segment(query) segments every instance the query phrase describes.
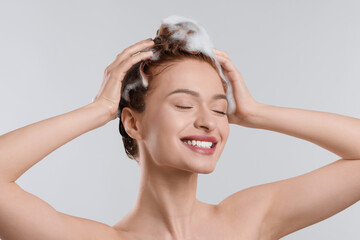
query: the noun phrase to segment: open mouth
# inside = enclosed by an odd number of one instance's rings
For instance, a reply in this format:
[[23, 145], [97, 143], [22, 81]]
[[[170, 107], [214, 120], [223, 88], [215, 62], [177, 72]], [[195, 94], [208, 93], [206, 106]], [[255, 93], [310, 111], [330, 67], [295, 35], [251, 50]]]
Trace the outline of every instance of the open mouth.
[[209, 142], [201, 141], [200, 142], [191, 140], [183, 140], [185, 139], [181, 140], [186, 147], [193, 151], [201, 154], [210, 155], [214, 153], [215, 152], [217, 143], [213, 142]]
[[186, 140], [180, 140], [183, 142], [188, 145], [200, 148], [204, 148], [208, 149], [213, 148], [215, 147], [217, 143], [213, 142], [199, 141], [192, 140], [188, 140], [184, 139]]

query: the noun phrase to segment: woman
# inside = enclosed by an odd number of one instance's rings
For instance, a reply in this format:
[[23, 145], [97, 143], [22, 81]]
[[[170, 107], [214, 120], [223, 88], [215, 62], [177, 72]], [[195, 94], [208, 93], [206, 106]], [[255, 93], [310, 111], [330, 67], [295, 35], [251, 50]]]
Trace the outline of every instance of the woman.
[[[106, 68], [102, 84], [96, 98], [92, 103], [70, 112], [32, 124], [0, 136], [0, 238], [11, 239], [197, 239], [277, 239], [327, 218], [345, 209], [360, 200], [360, 119], [330, 113], [272, 106], [255, 101], [248, 90], [242, 77], [225, 52], [212, 48], [214, 56], [208, 50], [189, 44], [198, 41], [190, 38], [195, 33], [189, 22], [170, 22], [159, 29], [156, 38], [143, 40], [127, 48]], [[119, 127], [127, 155], [138, 163], [141, 170], [141, 186], [135, 206], [126, 216], [112, 227], [102, 223], [61, 213], [39, 198], [21, 189], [15, 182], [21, 175], [55, 149], [84, 133], [104, 125], [117, 117], [121, 118]], [[235, 193], [215, 205], [204, 203], [196, 199], [197, 177], [199, 173], [212, 173], [228, 139], [230, 124], [275, 131], [310, 141], [340, 156], [339, 160], [308, 173], [293, 178], [248, 188]], [[232, 102], [229, 96], [234, 96], [235, 105], [233, 111], [228, 111]], [[179, 34], [185, 29], [186, 35]], [[207, 43], [206, 38], [198, 38]]]

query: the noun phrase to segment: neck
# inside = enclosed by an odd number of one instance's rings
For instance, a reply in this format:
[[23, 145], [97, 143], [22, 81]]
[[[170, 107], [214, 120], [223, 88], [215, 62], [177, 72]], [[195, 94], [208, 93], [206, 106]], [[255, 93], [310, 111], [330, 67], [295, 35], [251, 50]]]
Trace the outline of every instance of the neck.
[[135, 205], [130, 215], [136, 219], [137, 224], [133, 225], [136, 229], [136, 232], [141, 232], [153, 235], [155, 236], [164, 233], [164, 238], [170, 237], [173, 239], [184, 239], [190, 236], [190, 227], [194, 222], [200, 202], [196, 198], [197, 180], [199, 174], [172, 168], [155, 166], [152, 161], [141, 161], [141, 176], [139, 194]]

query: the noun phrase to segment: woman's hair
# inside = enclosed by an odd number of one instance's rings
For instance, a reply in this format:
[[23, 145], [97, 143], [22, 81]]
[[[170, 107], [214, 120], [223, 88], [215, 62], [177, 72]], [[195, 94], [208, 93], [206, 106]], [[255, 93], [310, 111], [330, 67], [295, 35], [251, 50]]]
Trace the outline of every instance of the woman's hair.
[[[222, 80], [221, 76], [217, 67], [213, 59], [207, 55], [200, 51], [190, 51], [186, 50], [186, 39], [174, 39], [170, 37], [178, 31], [174, 30], [170, 31], [167, 25], [162, 25], [157, 31], [157, 35], [153, 40], [155, 44], [152, 48], [155, 58], [146, 59], [135, 64], [130, 68], [123, 79], [121, 91], [121, 98], [118, 109], [119, 123], [119, 131], [122, 136], [122, 138], [126, 153], [129, 158], [135, 160], [140, 164], [138, 159], [138, 146], [136, 140], [130, 137], [125, 130], [121, 118], [122, 108], [127, 107], [139, 113], [145, 112], [145, 97], [150, 90], [152, 90], [151, 85], [152, 80], [166, 68], [175, 63], [185, 59], [195, 59], [209, 63], [217, 72]], [[148, 87], [146, 87], [142, 84], [136, 84], [141, 77], [143, 73], [148, 81]], [[225, 92], [226, 92], [227, 88], [226, 82], [222, 81]], [[185, 34], [190, 35], [194, 33], [192, 30], [188, 30]], [[184, 30], [180, 24], [178, 23], [179, 29]]]

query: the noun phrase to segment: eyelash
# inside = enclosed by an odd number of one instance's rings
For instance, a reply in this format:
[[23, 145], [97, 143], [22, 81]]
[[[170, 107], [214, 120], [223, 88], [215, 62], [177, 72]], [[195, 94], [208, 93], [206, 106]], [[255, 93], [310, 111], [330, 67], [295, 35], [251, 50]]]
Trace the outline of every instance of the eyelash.
[[[183, 109], [188, 109], [193, 107], [187, 107], [175, 105], [177, 107]], [[226, 115], [226, 113], [219, 111], [215, 111], [215, 110], [213, 111], [223, 115]]]

